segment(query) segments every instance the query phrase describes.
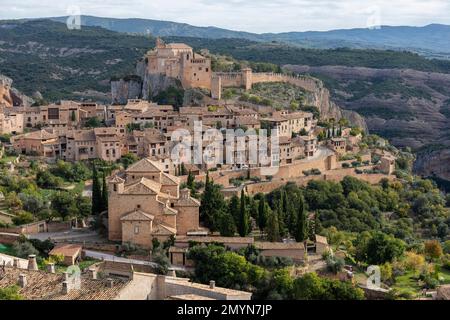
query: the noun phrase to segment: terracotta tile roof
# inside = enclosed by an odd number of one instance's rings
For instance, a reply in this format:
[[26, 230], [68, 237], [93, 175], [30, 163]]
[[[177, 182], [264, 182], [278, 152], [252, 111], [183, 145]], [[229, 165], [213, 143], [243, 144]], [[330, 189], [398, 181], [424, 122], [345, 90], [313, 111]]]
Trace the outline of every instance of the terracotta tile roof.
[[68, 244], [70, 245], [63, 245], [57, 246], [49, 252], [49, 255], [58, 255], [62, 254], [63, 256], [72, 257], [73, 257], [81, 253], [82, 247], [83, 246], [76, 245], [72, 245]]
[[294, 249], [299, 250], [304, 250], [304, 244], [302, 243], [291, 243], [271, 242], [255, 242], [254, 244], [257, 249], [264, 250], [281, 250], [286, 249], [284, 250], [290, 249], [290, 250]]
[[196, 301], [203, 300], [215, 300], [215, 299], [198, 295], [194, 294], [184, 294], [180, 295], [170, 296], [165, 300], [192, 300]]
[[44, 140], [57, 139], [58, 137], [57, 135], [49, 132], [45, 130], [40, 130], [32, 132], [22, 135], [23, 138], [34, 140]]
[[136, 210], [125, 214], [120, 220], [123, 221], [153, 221], [155, 217], [152, 215], [143, 211], [139, 210]]
[[130, 166], [126, 171], [127, 172], [143, 172], [147, 173], [152, 172], [162, 172], [163, 170], [160, 163], [159, 163], [148, 158], [145, 158]]
[[450, 285], [443, 285], [439, 287], [438, 286], [437, 292], [438, 298], [444, 300], [450, 300]]
[[318, 235], [316, 235], [315, 238], [316, 243], [319, 243], [328, 245], [328, 242], [326, 237]]
[[237, 116], [236, 118], [236, 122], [242, 125], [256, 125], [260, 123], [261, 122], [257, 119], [253, 117], [245, 116]]
[[131, 184], [126, 186], [124, 189], [124, 193], [127, 194], [159, 194], [161, 189], [161, 185], [158, 183], [152, 180], [145, 178], [141, 178], [140, 180]]
[[228, 244], [253, 244], [254, 242], [254, 238], [252, 237], [219, 237], [221, 236], [216, 237], [206, 236], [207, 237], [201, 236], [180, 236], [176, 238], [176, 242], [188, 242], [192, 241], [204, 243], [212, 243], [214, 242]]
[[129, 282], [121, 279], [114, 279], [114, 284], [111, 289], [106, 280], [93, 280], [86, 274], [81, 274], [81, 285], [80, 289], [71, 289], [68, 294], [62, 294], [62, 284], [64, 277], [62, 274], [53, 274], [41, 271], [32, 271], [21, 269], [6, 267], [5, 276], [0, 281], [0, 288], [11, 287], [9, 286], [17, 285], [20, 274], [25, 274], [27, 281], [27, 285], [18, 292], [28, 300], [110, 300], [115, 298], [119, 293]]
[[220, 287], [216, 287], [212, 289], [209, 285], [202, 284], [191, 282], [187, 279], [182, 278], [166, 277], [166, 282], [168, 283], [177, 284], [181, 285], [186, 288], [200, 289], [200, 290], [214, 293], [219, 293], [230, 296], [240, 296], [244, 294], [252, 295], [251, 294], [251, 293], [243, 291], [236, 290]]
[[67, 136], [70, 137], [71, 137], [76, 141], [96, 141], [94, 130], [76, 130], [72, 131], [69, 131]]

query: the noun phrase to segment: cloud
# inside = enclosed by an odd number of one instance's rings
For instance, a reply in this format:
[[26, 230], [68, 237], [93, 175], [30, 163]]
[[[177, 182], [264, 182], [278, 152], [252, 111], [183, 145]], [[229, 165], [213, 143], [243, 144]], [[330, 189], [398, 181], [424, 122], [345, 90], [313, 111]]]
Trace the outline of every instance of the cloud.
[[58, 2], [46, 0], [16, 0], [9, 6], [4, 4], [3, 9], [0, 13], [0, 19], [30, 18], [66, 15], [69, 7], [74, 5], [79, 6], [82, 14], [107, 17], [126, 18], [131, 17], [164, 20], [187, 23], [200, 26], [215, 26], [230, 29], [261, 33], [266, 32], [275, 32], [317, 30], [326, 30], [344, 28], [366, 27], [375, 20], [384, 25], [425, 25], [431, 23], [437, 23], [450, 24], [450, 0], [377, 0], [371, 1], [349, 0], [222, 0], [131, 0], [127, 1], [117, 0], [90, 1], [84, 0], [59, 0]]

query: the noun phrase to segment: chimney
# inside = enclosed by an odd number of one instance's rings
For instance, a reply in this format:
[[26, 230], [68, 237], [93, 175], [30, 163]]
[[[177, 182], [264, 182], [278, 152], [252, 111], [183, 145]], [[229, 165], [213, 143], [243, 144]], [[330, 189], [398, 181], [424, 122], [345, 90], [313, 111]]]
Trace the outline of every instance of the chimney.
[[89, 269], [90, 278], [94, 280], [98, 279], [97, 278], [97, 271], [94, 269]]
[[47, 264], [47, 271], [50, 273], [54, 274], [55, 272], [55, 265], [54, 263], [51, 263]]
[[19, 285], [21, 288], [25, 288], [27, 284], [27, 279], [25, 274], [20, 274], [19, 277]]
[[210, 289], [215, 289], [215, 281], [211, 280], [210, 283]]
[[62, 294], [66, 295], [68, 294], [70, 290], [69, 287], [69, 283], [68, 281], [64, 281], [62, 284]]
[[20, 259], [18, 258], [14, 258], [13, 261], [13, 267], [15, 268], [19, 268], [20, 266]]
[[36, 255], [29, 255], [28, 258], [28, 270], [34, 270], [34, 271], [38, 270], [38, 268], [36, 260]]
[[114, 280], [112, 278], [108, 278], [107, 280], [107, 284], [109, 288], [113, 288], [114, 286]]

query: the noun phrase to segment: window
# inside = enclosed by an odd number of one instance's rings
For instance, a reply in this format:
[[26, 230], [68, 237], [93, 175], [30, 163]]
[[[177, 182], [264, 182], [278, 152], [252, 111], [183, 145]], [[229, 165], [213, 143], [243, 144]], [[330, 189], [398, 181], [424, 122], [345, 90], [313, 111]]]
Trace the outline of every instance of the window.
[[134, 232], [135, 234], [139, 234], [139, 226], [135, 226], [134, 228]]
[[115, 183], [113, 187], [114, 192], [117, 192], [117, 186]]
[[139, 203], [137, 206], [137, 209], [141, 209], [141, 205]]

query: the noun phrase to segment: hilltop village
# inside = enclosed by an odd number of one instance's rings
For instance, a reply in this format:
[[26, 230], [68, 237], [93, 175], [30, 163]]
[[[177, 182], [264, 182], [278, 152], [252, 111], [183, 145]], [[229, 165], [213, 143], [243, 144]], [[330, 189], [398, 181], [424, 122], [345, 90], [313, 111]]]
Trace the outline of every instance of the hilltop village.
[[[19, 294], [28, 299], [250, 299], [256, 291], [259, 298], [270, 293], [254, 289], [264, 276], [275, 276], [259, 265], [292, 267], [286, 277], [316, 276], [315, 272], [335, 267], [340, 270], [324, 281], [323, 285], [341, 285], [348, 289], [352, 298], [388, 296], [389, 290], [363, 287], [364, 292], [356, 285], [352, 265], [336, 267], [347, 255], [340, 246], [336, 246], [329, 230], [325, 233], [313, 204], [323, 200], [310, 198], [314, 186], [353, 186], [353, 193], [372, 188], [390, 195], [390, 188], [399, 188], [396, 176], [398, 151], [381, 138], [371, 136], [344, 118], [326, 117], [299, 104], [291, 108], [276, 108], [252, 96], [252, 87], [263, 84], [288, 84], [305, 91], [312, 90], [317, 84], [314, 78], [277, 73], [254, 73], [249, 67], [237, 72], [213, 72], [210, 58], [184, 44], [174, 43], [167, 44], [158, 39], [156, 47], [147, 53], [141, 66], [143, 84], [137, 90], [129, 87], [121, 94], [125, 101], [116, 100], [110, 105], [88, 102], [66, 101], [42, 105], [16, 105], [8, 92], [10, 83], [0, 83], [0, 124], [2, 167], [14, 182], [28, 176], [41, 188], [54, 191], [48, 208], [43, 203], [39, 218], [30, 218], [27, 211], [38, 211], [33, 205], [25, 210], [28, 197], [19, 189], [0, 188], [0, 243], [20, 248], [20, 236], [25, 235], [34, 241], [37, 251], [22, 259], [2, 253], [0, 260], [5, 262], [0, 280], [0, 289], [19, 283]], [[227, 257], [234, 263], [240, 261], [256, 279], [233, 286], [223, 278], [217, 279], [208, 278], [207, 265], [200, 257]], [[205, 93], [202, 102], [180, 106], [159, 104], [148, 100], [150, 88], [167, 89], [175, 83], [186, 89], [195, 89]], [[198, 152], [206, 155], [212, 143], [223, 147], [224, 152], [215, 155], [215, 162], [196, 163], [178, 150], [180, 140], [174, 139], [180, 131], [190, 136], [198, 134], [203, 143]], [[275, 143], [269, 142], [268, 161], [249, 162], [250, 152], [263, 152], [261, 143], [253, 151], [249, 137], [265, 130], [271, 136], [277, 133], [277, 149], [269, 148]], [[74, 286], [68, 274], [58, 274], [55, 264], [85, 266], [81, 281], [82, 291]], [[213, 134], [232, 129], [247, 133], [244, 143], [245, 150], [239, 154], [239, 138]], [[76, 200], [62, 197], [73, 189], [80, 189]], [[41, 214], [46, 210], [65, 212], [60, 216]], [[188, 281], [187, 276], [193, 271], [200, 284]], [[300, 188], [310, 188], [311, 194], [298, 195]], [[443, 288], [433, 295], [442, 298], [448, 292]], [[43, 253], [46, 259], [36, 264], [36, 254]], [[232, 98], [233, 89], [242, 93], [241, 98]], [[69, 172], [74, 175], [71, 181], [61, 181]], [[51, 242], [51, 250], [42, 249], [42, 244]], [[397, 211], [386, 203], [384, 211]], [[352, 193], [346, 189], [344, 195], [350, 198]], [[181, 156], [174, 160], [173, 153]]]

